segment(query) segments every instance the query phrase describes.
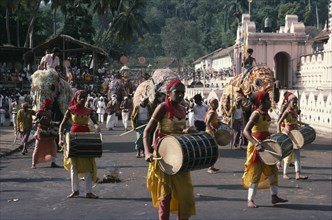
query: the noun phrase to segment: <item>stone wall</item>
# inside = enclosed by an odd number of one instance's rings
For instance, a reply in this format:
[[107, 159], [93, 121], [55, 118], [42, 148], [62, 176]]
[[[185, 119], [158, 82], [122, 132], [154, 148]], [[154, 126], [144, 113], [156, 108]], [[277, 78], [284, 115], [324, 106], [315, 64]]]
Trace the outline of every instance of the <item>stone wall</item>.
[[[294, 93], [299, 99], [299, 106], [301, 110], [300, 119], [303, 122], [308, 124], [318, 131], [327, 132], [330, 136], [332, 133], [332, 91], [323, 91], [293, 90], [280, 90], [280, 100], [278, 104], [278, 109], [270, 113], [271, 117], [276, 121], [280, 113], [279, 109], [281, 108], [283, 94], [287, 91]], [[221, 89], [203, 88], [186, 88], [186, 97], [190, 98], [199, 93], [207, 100], [212, 97], [218, 98], [219, 102], [223, 91]], [[218, 112], [220, 115], [220, 110]]]

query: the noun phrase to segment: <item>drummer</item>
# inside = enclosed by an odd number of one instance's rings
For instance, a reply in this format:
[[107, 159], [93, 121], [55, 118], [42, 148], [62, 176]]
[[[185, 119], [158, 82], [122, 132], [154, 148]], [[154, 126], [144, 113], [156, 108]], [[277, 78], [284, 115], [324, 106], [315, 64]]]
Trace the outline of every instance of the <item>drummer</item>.
[[[213, 98], [209, 100], [209, 107], [205, 117], [206, 128], [206, 132], [210, 134], [213, 137], [215, 137], [215, 132], [217, 131], [218, 127], [218, 114], [216, 111], [218, 107], [219, 103], [217, 99], [215, 98]], [[215, 173], [220, 170], [219, 169], [214, 167], [214, 165], [212, 165], [212, 166], [208, 168], [208, 173], [212, 173], [211, 174]]]
[[278, 169], [276, 165], [266, 165], [260, 160], [258, 155], [258, 151], [264, 151], [260, 143], [270, 135], [269, 128], [271, 122], [271, 118], [268, 113], [271, 106], [271, 102], [268, 93], [264, 91], [260, 91], [253, 94], [254, 102], [253, 104], [254, 110], [249, 119], [249, 120], [244, 129], [244, 135], [249, 141], [247, 149], [247, 159], [245, 163], [245, 170], [243, 175], [242, 180], [244, 187], [248, 189], [248, 208], [255, 208], [259, 207], [254, 203], [254, 198], [258, 189], [263, 189], [270, 188], [272, 197], [272, 204], [281, 203], [287, 202], [287, 200], [277, 197], [278, 189]]
[[[184, 134], [193, 132], [197, 132], [193, 127], [186, 128], [186, 108], [180, 104], [184, 98], [185, 88], [184, 84], [179, 80], [171, 80], [166, 89], [167, 94], [164, 102], [158, 105], [153, 114], [143, 134], [143, 139], [145, 154], [145, 161], [150, 162], [149, 166], [147, 180], [147, 187], [151, 194], [154, 207], [159, 208], [159, 220], [165, 220], [170, 218], [170, 212], [177, 212], [178, 219], [189, 219], [191, 216], [196, 214], [193, 188], [190, 171], [186, 171], [171, 175], [164, 173], [159, 167], [157, 161], [152, 158], [156, 156], [158, 141], [163, 137], [167, 135], [180, 134]], [[156, 137], [154, 141], [151, 140], [150, 135], [157, 128]], [[153, 143], [154, 152], [152, 153], [153, 149], [150, 148]]]
[[[92, 109], [85, 107], [85, 105], [87, 98], [87, 92], [84, 90], [78, 90], [75, 94], [71, 101], [71, 102], [59, 127], [59, 145], [61, 146], [64, 144], [63, 135], [64, 126], [69, 119], [73, 122], [71, 127], [70, 132], [89, 132], [90, 130], [88, 124], [89, 118], [93, 121], [94, 127], [98, 133], [100, 129], [93, 115], [94, 115]], [[71, 198], [75, 197], [79, 195], [79, 180], [78, 175], [82, 175], [85, 174], [86, 198], [96, 199], [99, 197], [92, 193], [92, 181], [97, 181], [97, 170], [96, 165], [95, 158], [91, 157], [87, 157], [85, 158], [64, 158], [64, 165], [65, 169], [71, 173], [71, 179], [72, 193], [66, 198]]]
[[[287, 105], [286, 109], [281, 113], [281, 117], [279, 118], [278, 123], [277, 129], [279, 133], [282, 132], [286, 134], [288, 134], [291, 130], [298, 129], [300, 124], [301, 125], [306, 125], [306, 124], [298, 120], [298, 107], [297, 103], [298, 101], [297, 97], [293, 94], [292, 94], [287, 97], [287, 102], [283, 101], [288, 104]], [[294, 149], [294, 147], [290, 155], [283, 159], [284, 163], [283, 172], [283, 178], [287, 180], [291, 178], [287, 175], [287, 169], [290, 163], [294, 160], [295, 171], [296, 175], [296, 180], [303, 180], [308, 179], [308, 176], [305, 176], [301, 175], [300, 149]], [[282, 128], [281, 129], [283, 123], [284, 127], [282, 131]]]

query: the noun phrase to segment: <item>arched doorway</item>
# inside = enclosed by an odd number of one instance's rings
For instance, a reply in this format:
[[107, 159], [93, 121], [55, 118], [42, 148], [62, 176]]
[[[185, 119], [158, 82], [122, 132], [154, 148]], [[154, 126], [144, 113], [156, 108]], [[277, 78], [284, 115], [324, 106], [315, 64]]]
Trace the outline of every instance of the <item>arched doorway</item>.
[[285, 52], [280, 52], [276, 54], [274, 58], [275, 64], [276, 78], [279, 82], [280, 89], [281, 88], [287, 88], [291, 87], [289, 79], [289, 69], [290, 61], [289, 57], [291, 56]]

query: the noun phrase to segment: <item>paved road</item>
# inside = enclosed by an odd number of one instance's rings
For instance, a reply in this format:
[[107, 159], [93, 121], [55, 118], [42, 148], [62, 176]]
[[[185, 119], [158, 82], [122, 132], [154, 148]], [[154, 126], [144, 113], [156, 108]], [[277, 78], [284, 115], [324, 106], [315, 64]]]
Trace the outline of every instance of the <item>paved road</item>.
[[[134, 133], [122, 137], [117, 136], [124, 131], [120, 127], [110, 133], [103, 129], [103, 136], [105, 141], [103, 156], [97, 160], [98, 172], [99, 177], [112, 172], [118, 173], [121, 182], [113, 183], [97, 184], [94, 188], [94, 192], [101, 197], [97, 200], [90, 200], [83, 197], [71, 199], [65, 199], [70, 192], [70, 174], [62, 168], [50, 168], [50, 163], [38, 164], [35, 170], [31, 169], [31, 158], [32, 146], [28, 149], [29, 153], [24, 156], [16, 152], [0, 158], [0, 220], [15, 219], [106, 219], [157, 219], [157, 209], [152, 207], [151, 198], [145, 187], [146, 179], [147, 163], [141, 158], [135, 158], [133, 141], [135, 137]], [[247, 191], [241, 186], [241, 177], [243, 173], [243, 164], [245, 160], [245, 150], [231, 150], [229, 146], [220, 147], [221, 156], [216, 165], [222, 171], [216, 174], [208, 174], [205, 169], [192, 172], [192, 177], [196, 199], [196, 205], [197, 215], [191, 219], [291, 219], [332, 219], [332, 197], [331, 193], [332, 159], [331, 134], [324, 134], [318, 136], [314, 143], [305, 147], [301, 154], [304, 174], [309, 176], [309, 180], [303, 181], [297, 181], [293, 179], [286, 181], [281, 178], [281, 170], [279, 177], [279, 196], [289, 199], [289, 203], [272, 206], [269, 190], [258, 191], [255, 202], [261, 207], [257, 209], [247, 209], [246, 204]], [[9, 128], [0, 128], [1, 140], [6, 139], [11, 140]], [[60, 165], [63, 158], [62, 154], [58, 153], [58, 162]], [[80, 182], [81, 192], [84, 196], [84, 182]], [[2, 140], [0, 148], [4, 148]], [[291, 176], [295, 176], [292, 168]], [[174, 214], [170, 219], [176, 219]], [[9, 134], [3, 134], [7, 130]]]

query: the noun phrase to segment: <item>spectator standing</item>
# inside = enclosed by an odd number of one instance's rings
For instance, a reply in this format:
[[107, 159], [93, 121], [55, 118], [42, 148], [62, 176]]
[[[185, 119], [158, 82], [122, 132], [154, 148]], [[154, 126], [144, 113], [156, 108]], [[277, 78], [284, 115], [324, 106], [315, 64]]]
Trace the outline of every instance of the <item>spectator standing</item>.
[[98, 119], [99, 123], [103, 124], [104, 122], [104, 118], [106, 105], [103, 97], [101, 96], [100, 95], [99, 101], [97, 103], [97, 109]]
[[122, 119], [122, 122], [124, 126], [124, 130], [127, 131], [128, 123], [129, 113], [131, 109], [132, 104], [129, 101], [129, 100], [128, 96], [124, 96], [124, 100], [121, 102], [120, 107]]
[[135, 149], [137, 152], [136, 156], [137, 158], [141, 157], [141, 154], [144, 158], [144, 156], [143, 133], [145, 128], [152, 114], [152, 110], [151, 105], [148, 105], [148, 97], [142, 95], [139, 105], [136, 105], [133, 110], [131, 117], [131, 123], [132, 127], [136, 132], [136, 136]]
[[[218, 114], [216, 111], [218, 107], [219, 103], [217, 99], [213, 98], [209, 101], [209, 109], [207, 113], [206, 114], [205, 120], [206, 126], [206, 132], [212, 136], [214, 138], [215, 138], [215, 134], [218, 128]], [[216, 168], [215, 168], [213, 164], [212, 166], [208, 168], [208, 173], [212, 173], [211, 174], [215, 173], [220, 170]]]
[[35, 111], [29, 109], [29, 106], [27, 102], [24, 102], [22, 105], [22, 109], [19, 110], [17, 114], [17, 124], [18, 130], [20, 134], [22, 148], [22, 152], [20, 152], [24, 155], [28, 152], [27, 149], [27, 144], [32, 128], [32, 115], [35, 115]]
[[194, 124], [197, 130], [200, 131], [205, 131], [206, 128], [205, 123], [205, 116], [208, 110], [208, 106], [203, 103], [203, 99], [201, 95], [202, 94], [196, 94], [194, 97], [195, 104], [193, 108], [194, 118]]
[[240, 145], [244, 144], [243, 136], [244, 120], [244, 110], [242, 104], [242, 100], [241, 96], [238, 96], [236, 99], [236, 103], [232, 108], [232, 128], [234, 132], [233, 143], [233, 144], [235, 148], [240, 147], [242, 150], [242, 146]]
[[115, 124], [116, 112], [118, 108], [118, 103], [116, 95], [112, 95], [111, 98], [111, 100], [107, 103], [106, 110], [108, 115], [107, 117], [106, 124], [106, 128], [110, 131], [114, 129]]

